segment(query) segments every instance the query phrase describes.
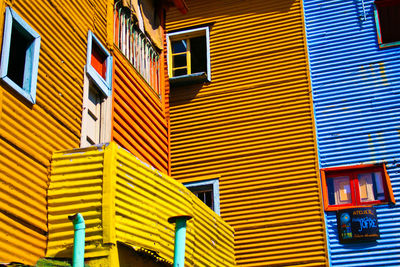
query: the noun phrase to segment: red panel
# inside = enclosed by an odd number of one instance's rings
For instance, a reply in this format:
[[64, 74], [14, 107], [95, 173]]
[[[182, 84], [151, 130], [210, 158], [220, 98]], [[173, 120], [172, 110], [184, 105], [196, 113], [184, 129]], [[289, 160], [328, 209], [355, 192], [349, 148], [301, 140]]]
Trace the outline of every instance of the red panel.
[[93, 41], [92, 47], [91, 64], [94, 69], [98, 72], [103, 79], [106, 79], [106, 61], [107, 57], [103, 54], [97, 44], [94, 42]]

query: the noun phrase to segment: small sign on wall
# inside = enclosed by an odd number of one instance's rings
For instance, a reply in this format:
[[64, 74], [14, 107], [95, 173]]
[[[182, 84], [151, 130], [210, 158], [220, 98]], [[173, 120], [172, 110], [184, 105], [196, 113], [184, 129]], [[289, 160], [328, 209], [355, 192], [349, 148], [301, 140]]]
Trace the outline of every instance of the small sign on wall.
[[337, 211], [337, 219], [339, 239], [340, 243], [354, 243], [372, 241], [376, 240], [380, 238], [378, 222], [376, 214], [376, 211], [374, 207], [361, 207], [359, 208], [355, 208], [345, 209]]

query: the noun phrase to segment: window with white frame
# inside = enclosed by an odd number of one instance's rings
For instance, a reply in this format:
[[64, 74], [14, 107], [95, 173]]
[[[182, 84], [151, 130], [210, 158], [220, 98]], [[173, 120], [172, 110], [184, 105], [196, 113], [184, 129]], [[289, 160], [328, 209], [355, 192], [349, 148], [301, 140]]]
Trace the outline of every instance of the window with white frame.
[[209, 27], [203, 27], [199, 28], [173, 32], [168, 34], [168, 61], [170, 82], [173, 83], [180, 80], [195, 81], [203, 82], [204, 81], [211, 81], [210, 55], [209, 42]]
[[220, 213], [219, 190], [219, 180], [217, 179], [208, 179], [210, 180], [196, 181], [197, 182], [184, 183], [185, 186], [195, 195], [210, 208], [216, 213], [219, 215]]
[[88, 33], [87, 54], [86, 71], [88, 75], [97, 86], [102, 93], [106, 96], [108, 96], [111, 94], [112, 80], [112, 56], [90, 30]]
[[0, 71], [0, 78], [9, 86], [33, 104], [36, 104], [36, 90], [38, 70], [40, 46], [41, 39], [38, 33], [30, 26], [11, 8], [7, 6], [5, 14], [5, 18], [2, 49]]
[[85, 67], [86, 70], [84, 78], [83, 99], [81, 138], [81, 147], [85, 147], [111, 141], [111, 109], [112, 79], [112, 56], [90, 30], [88, 34], [87, 55], [87, 63]]

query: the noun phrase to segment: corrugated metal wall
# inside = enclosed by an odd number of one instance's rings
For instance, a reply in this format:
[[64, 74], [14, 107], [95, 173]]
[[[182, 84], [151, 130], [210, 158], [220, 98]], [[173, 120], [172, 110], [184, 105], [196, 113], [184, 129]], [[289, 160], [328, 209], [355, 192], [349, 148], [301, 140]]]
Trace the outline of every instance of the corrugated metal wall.
[[115, 63], [113, 105], [112, 139], [120, 145], [130, 151], [142, 160], [150, 164], [164, 173], [168, 173], [169, 162], [168, 153], [168, 130], [164, 107], [161, 100], [118, 49], [115, 46]]
[[241, 266], [322, 266], [327, 264], [324, 223], [317, 171], [317, 161], [313, 127], [313, 120], [302, 17], [300, 2], [292, 0], [208, 1], [192, 1], [188, 0], [189, 13], [183, 16], [173, 10], [167, 14], [167, 31], [210, 23], [211, 83], [171, 89], [171, 143], [172, 177], [184, 182], [205, 176], [220, 175], [220, 195], [221, 215], [235, 230], [235, 249], [237, 264]]
[[77, 149], [66, 153], [62, 152], [54, 153], [52, 160], [51, 169], [50, 184], [48, 192], [48, 222], [49, 226], [48, 245], [46, 255], [48, 257], [69, 258], [72, 256], [74, 231], [72, 226], [72, 222], [68, 220], [68, 216], [80, 212], [84, 217], [86, 226], [85, 233], [85, 257], [98, 257], [108, 255], [108, 251], [103, 246], [102, 202], [103, 198], [102, 192], [103, 184], [104, 160], [104, 148], [91, 147], [84, 149]]
[[[400, 201], [400, 179], [398, 162], [400, 149], [399, 123], [400, 113], [400, 46], [379, 50], [376, 37], [376, 31], [371, 0], [364, 0], [366, 20], [363, 20], [364, 14], [361, 0], [340, 0], [332, 1], [316, 0], [310, 1], [304, 0], [304, 3], [314, 100], [314, 105], [318, 134], [318, 142], [321, 168], [369, 163], [386, 162], [396, 200]], [[337, 229], [335, 213], [331, 212], [327, 213], [327, 224], [331, 256], [330, 261], [332, 266], [400, 266], [400, 260], [400, 223], [400, 210], [397, 203], [396, 207], [376, 206], [381, 236], [376, 244], [342, 245], [338, 243]]]
[[148, 250], [156, 252], [164, 259], [172, 263], [174, 247], [174, 225], [167, 222], [168, 217], [184, 214], [193, 214], [193, 219], [189, 221], [187, 230], [186, 261], [190, 266], [234, 266], [233, 235], [233, 229], [217, 215], [207, 207], [180, 183], [140, 161], [130, 153], [113, 143], [109, 145], [59, 152], [54, 154], [52, 163], [51, 182], [49, 190], [49, 244], [47, 256], [54, 257], [72, 257], [73, 227], [67, 216], [80, 211], [86, 220], [86, 239], [85, 258], [109, 255], [105, 243], [122, 242], [133, 247], [137, 250]]
[[[28, 104], [11, 90], [1, 85], [0, 122], [0, 181], [1, 185], [0, 192], [1, 213], [20, 226], [15, 227], [10, 238], [0, 230], [1, 235], [6, 237], [1, 239], [0, 248], [11, 248], [10, 242], [15, 241], [12, 254], [0, 254], [0, 262], [16, 261], [31, 264], [35, 263], [38, 257], [44, 256], [44, 252], [46, 239], [44, 235], [47, 230], [46, 192], [48, 184], [48, 170], [52, 151], [79, 146], [81, 118], [83, 75], [83, 70], [86, 58], [87, 33], [90, 28], [101, 40], [105, 42], [106, 28], [106, 22], [105, 18], [107, 1], [81, 1], [77, 2], [53, 1], [36, 1], [18, 0], [12, 2], [12, 8], [31, 26], [40, 34], [41, 38], [36, 104], [32, 106]], [[4, 6], [11, 1], [2, 1], [1, 16], [1, 27], [3, 27], [4, 13]], [[35, 249], [30, 246], [22, 245], [26, 243], [35, 245]]]

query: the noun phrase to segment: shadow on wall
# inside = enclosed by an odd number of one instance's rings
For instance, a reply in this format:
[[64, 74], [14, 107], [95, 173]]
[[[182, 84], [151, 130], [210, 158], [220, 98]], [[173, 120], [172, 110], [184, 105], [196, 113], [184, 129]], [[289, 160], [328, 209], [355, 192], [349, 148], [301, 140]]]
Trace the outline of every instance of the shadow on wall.
[[175, 105], [184, 104], [189, 102], [193, 99], [194, 99], [201, 89], [205, 84], [206, 83], [200, 83], [198, 84], [194, 84], [190, 85], [182, 86], [171, 87], [170, 94], [170, 98], [173, 99], [173, 105]]

